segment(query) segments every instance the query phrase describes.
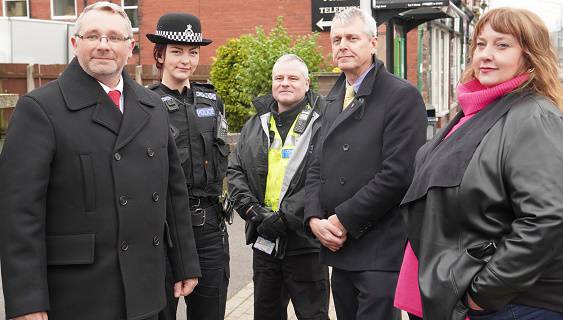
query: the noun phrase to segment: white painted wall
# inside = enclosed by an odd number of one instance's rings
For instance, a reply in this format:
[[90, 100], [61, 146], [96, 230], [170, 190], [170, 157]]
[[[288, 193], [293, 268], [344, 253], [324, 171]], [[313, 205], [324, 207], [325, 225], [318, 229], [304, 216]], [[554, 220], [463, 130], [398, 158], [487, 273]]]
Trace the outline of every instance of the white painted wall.
[[15, 18], [0, 17], [0, 63], [25, 63], [48, 64], [64, 64], [69, 62], [73, 58], [72, 47], [70, 44], [70, 36], [74, 31], [74, 24], [65, 22]]

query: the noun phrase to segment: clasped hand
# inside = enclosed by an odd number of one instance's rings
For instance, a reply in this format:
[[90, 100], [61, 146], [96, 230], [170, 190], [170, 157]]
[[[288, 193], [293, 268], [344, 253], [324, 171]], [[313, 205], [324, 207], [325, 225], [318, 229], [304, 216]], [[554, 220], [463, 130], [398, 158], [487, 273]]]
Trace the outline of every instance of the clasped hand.
[[347, 239], [347, 232], [346, 228], [342, 225], [337, 216], [335, 214], [326, 219], [321, 219], [314, 217], [309, 220], [309, 225], [313, 233], [321, 243], [324, 246], [333, 252], [335, 252], [341, 249]]

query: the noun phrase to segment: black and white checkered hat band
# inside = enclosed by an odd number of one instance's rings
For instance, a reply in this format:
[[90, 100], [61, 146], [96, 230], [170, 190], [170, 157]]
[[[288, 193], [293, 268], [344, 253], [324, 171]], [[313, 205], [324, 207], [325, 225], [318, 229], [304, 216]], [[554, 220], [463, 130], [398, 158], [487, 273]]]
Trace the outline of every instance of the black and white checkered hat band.
[[190, 32], [192, 33], [181, 32], [167, 31], [163, 31], [157, 30], [155, 35], [161, 36], [168, 39], [174, 41], [187, 42], [189, 43], [194, 42], [202, 42], [202, 33], [196, 33]]

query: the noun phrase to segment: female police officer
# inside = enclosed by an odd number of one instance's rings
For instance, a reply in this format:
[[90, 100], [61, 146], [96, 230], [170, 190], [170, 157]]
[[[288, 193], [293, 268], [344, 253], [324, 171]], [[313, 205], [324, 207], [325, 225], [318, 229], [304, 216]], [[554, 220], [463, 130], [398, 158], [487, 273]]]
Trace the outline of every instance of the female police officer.
[[[209, 45], [212, 41], [202, 37], [200, 20], [193, 15], [182, 13], [169, 13], [159, 19], [155, 34], [147, 34], [147, 38], [155, 44], [153, 54], [157, 67], [161, 73], [161, 83], [148, 87], [161, 96], [170, 118], [170, 128], [178, 149], [189, 190], [190, 212], [202, 272], [202, 276], [194, 292], [186, 298], [188, 319], [207, 320], [224, 319], [229, 270], [228, 237], [225, 226], [225, 218], [219, 202], [227, 166], [228, 146], [225, 142], [227, 128], [223, 104], [210, 84], [190, 83], [190, 77], [198, 65], [200, 46]], [[178, 300], [173, 295], [172, 288], [168, 289], [168, 306], [160, 315], [160, 319], [175, 319]], [[168, 274], [167, 286], [173, 283], [173, 274]]]

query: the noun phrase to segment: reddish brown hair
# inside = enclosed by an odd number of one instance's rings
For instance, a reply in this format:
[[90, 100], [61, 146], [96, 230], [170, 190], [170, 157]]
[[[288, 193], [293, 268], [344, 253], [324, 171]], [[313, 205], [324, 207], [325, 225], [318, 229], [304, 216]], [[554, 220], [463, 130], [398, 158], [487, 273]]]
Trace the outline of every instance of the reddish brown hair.
[[163, 64], [159, 62], [159, 59], [162, 59], [164, 61], [166, 54], [166, 52], [167, 44], [163, 44], [157, 43], [154, 45], [153, 52], [153, 57], [155, 61], [157, 69], [161, 70], [163, 66]]
[[[530, 73], [530, 79], [522, 86], [529, 88], [538, 94], [547, 97], [563, 111], [563, 94], [560, 84], [558, 70], [558, 59], [549, 37], [549, 31], [539, 16], [529, 10], [504, 7], [495, 9], [489, 11], [481, 17], [475, 27], [469, 51], [469, 56], [472, 60], [476, 47], [478, 38], [486, 25], [490, 25], [493, 30], [497, 32], [512, 35], [519, 43], [523, 51], [523, 55], [526, 71]], [[471, 62], [469, 62], [461, 78], [461, 82], [466, 82], [475, 78], [475, 71], [472, 67]]]

